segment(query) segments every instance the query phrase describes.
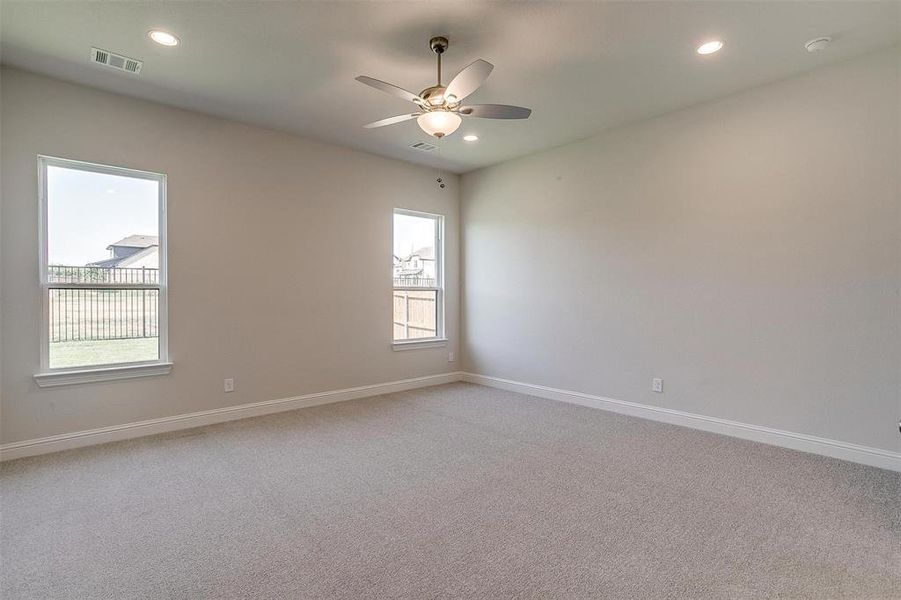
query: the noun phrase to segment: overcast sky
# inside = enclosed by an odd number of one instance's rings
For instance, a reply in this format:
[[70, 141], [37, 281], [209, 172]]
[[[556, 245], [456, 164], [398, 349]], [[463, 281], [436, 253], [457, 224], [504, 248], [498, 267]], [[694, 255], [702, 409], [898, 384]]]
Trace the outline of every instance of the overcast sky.
[[394, 254], [399, 257], [406, 257], [413, 251], [425, 247], [434, 247], [435, 223], [433, 219], [400, 214], [394, 214]]

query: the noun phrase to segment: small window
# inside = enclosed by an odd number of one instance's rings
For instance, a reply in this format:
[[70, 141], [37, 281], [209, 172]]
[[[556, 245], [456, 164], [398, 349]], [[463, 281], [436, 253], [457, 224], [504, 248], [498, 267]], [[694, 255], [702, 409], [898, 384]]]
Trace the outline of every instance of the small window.
[[395, 342], [425, 341], [443, 338], [443, 255], [442, 240], [443, 216], [396, 209], [394, 213], [393, 306], [393, 338]]
[[156, 174], [41, 156], [39, 160], [42, 216], [41, 279], [44, 314], [42, 332], [42, 372], [77, 370], [127, 365], [150, 365], [167, 361], [166, 302], [165, 175]]

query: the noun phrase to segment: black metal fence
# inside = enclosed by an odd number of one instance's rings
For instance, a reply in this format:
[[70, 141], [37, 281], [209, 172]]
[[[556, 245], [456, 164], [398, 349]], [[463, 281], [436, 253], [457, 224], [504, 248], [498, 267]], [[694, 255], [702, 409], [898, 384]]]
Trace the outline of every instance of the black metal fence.
[[155, 268], [116, 268], [51, 265], [48, 269], [48, 283], [82, 283], [89, 284], [93, 283], [150, 284], [157, 284], [159, 280], [159, 270]]
[[[96, 289], [53, 287], [53, 284], [146, 284], [153, 285], [159, 283], [159, 270], [151, 268], [109, 268], [54, 265], [48, 269], [50, 342], [111, 340], [155, 337], [159, 336], [159, 291], [155, 289]], [[395, 338], [400, 339], [435, 336], [435, 292], [395, 292]], [[394, 276], [394, 285], [401, 287], [436, 287], [436, 279], [417, 275]]]
[[425, 277], [418, 275], [400, 275], [396, 274], [394, 277], [394, 286], [399, 287], [436, 287], [436, 282], [435, 278]]
[[89, 341], [127, 339], [155, 337], [159, 336], [159, 291], [155, 289], [105, 289], [52, 287], [54, 283], [98, 284], [156, 284], [159, 280], [159, 269], [143, 268], [115, 268], [51, 266], [48, 274], [49, 288], [49, 322], [51, 342]]

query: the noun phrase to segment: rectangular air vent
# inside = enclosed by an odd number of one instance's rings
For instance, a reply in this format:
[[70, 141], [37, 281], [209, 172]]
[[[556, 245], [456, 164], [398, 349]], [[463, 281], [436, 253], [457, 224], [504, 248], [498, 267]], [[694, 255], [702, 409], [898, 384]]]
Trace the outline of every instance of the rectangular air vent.
[[143, 66], [143, 62], [138, 60], [97, 48], [91, 48], [91, 58], [92, 62], [122, 71], [134, 74], [139, 74]]
[[410, 144], [410, 148], [421, 151], [426, 152], [431, 152], [437, 149], [437, 146], [423, 142], [417, 142]]

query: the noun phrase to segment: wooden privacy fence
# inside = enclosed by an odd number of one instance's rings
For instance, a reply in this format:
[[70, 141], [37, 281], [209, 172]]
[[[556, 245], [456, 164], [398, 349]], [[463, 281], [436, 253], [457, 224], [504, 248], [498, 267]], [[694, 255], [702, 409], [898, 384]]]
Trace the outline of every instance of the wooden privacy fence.
[[394, 340], [436, 337], [437, 332], [436, 320], [437, 316], [437, 291], [409, 291], [395, 290], [393, 303], [394, 325]]

